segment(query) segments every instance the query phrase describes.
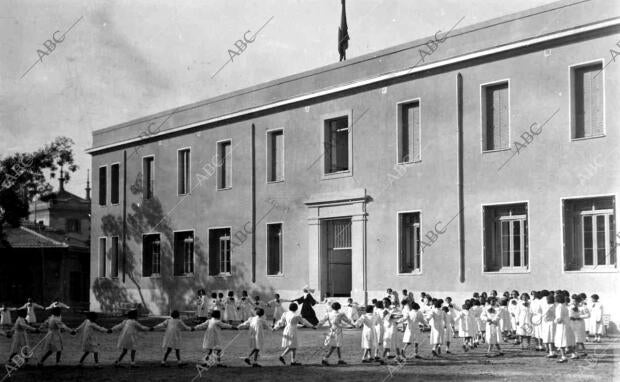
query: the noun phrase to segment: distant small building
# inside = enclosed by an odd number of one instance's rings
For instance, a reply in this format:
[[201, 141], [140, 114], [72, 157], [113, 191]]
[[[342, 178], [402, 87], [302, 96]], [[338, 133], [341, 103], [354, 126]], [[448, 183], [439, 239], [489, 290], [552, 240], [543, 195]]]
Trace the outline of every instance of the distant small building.
[[23, 304], [29, 296], [39, 303], [47, 303], [58, 297], [64, 302], [73, 306], [88, 303], [89, 268], [90, 202], [88, 186], [85, 199], [64, 190], [64, 179], [61, 174], [59, 190], [31, 203], [29, 218], [19, 227], [4, 226], [0, 238], [0, 250], [2, 265], [0, 269], [0, 301], [5, 301], [11, 304]]

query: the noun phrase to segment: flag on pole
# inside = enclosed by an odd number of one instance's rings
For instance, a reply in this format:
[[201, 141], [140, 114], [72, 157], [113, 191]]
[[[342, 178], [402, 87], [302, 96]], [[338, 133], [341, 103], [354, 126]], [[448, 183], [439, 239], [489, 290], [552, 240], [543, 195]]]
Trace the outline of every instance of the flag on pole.
[[345, 4], [345, 0], [341, 0], [342, 5], [341, 20], [341, 24], [338, 31], [338, 51], [340, 55], [340, 61], [346, 60], [346, 49], [348, 49], [348, 42], [350, 38], [348, 32], [346, 17]]

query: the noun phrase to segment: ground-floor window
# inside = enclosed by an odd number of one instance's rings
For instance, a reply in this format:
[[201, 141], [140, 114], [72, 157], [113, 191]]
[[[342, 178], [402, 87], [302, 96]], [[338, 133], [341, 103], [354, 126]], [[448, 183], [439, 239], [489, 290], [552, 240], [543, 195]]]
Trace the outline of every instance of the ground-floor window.
[[142, 255], [143, 259], [143, 276], [146, 277], [159, 276], [161, 272], [161, 247], [160, 234], [145, 234], [143, 237], [143, 251]]
[[419, 272], [421, 268], [420, 226], [420, 212], [409, 212], [407, 213], [399, 213], [399, 273], [406, 273]]
[[194, 231], [182, 231], [174, 233], [174, 275], [190, 275], [194, 273]]
[[220, 228], [218, 229], [211, 229], [209, 232], [209, 275], [227, 275], [231, 274], [231, 232], [230, 228]]
[[485, 271], [517, 270], [528, 270], [528, 228], [527, 203], [512, 204], [487, 206], [483, 206], [484, 220], [484, 267]]
[[111, 272], [110, 276], [113, 278], [117, 278], [119, 273], [119, 237], [117, 236], [112, 236], [111, 241]]
[[565, 270], [586, 270], [598, 268], [616, 268], [615, 206], [615, 201], [613, 197], [599, 197], [597, 198], [571, 199], [564, 200], [563, 206], [564, 246]]
[[267, 275], [277, 275], [282, 274], [282, 223], [267, 224]]
[[106, 260], [107, 248], [107, 238], [103, 237], [100, 237], [99, 240], [98, 252], [99, 262], [98, 276], [104, 278], [102, 277], [106, 277], [106, 264], [107, 258]]

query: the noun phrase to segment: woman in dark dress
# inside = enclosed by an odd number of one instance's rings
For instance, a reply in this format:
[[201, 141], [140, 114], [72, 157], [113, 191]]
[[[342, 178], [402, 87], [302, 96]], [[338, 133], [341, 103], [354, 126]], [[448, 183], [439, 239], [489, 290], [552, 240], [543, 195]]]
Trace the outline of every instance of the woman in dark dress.
[[308, 287], [303, 288], [304, 295], [299, 298], [291, 301], [298, 303], [302, 307], [300, 312], [301, 316], [313, 325], [317, 325], [319, 321], [314, 310], [312, 306], [314, 306], [317, 302], [310, 293], [314, 291]]

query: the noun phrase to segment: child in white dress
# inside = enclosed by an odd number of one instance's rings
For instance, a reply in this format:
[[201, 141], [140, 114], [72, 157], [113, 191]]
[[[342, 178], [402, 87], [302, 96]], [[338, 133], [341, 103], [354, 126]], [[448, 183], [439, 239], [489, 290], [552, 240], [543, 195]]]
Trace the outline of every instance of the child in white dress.
[[338, 364], [343, 365], [347, 363], [342, 359], [341, 350], [343, 339], [343, 328], [345, 323], [352, 327], [355, 325], [344, 313], [340, 311], [341, 307], [340, 303], [334, 301], [331, 305], [332, 312], [331, 310], [324, 318], [320, 320], [317, 326], [321, 326], [327, 322], [329, 326], [329, 333], [325, 342], [325, 346], [329, 346], [330, 348], [323, 358], [322, 361], [322, 365], [327, 366], [329, 358], [336, 349], [338, 359]]
[[497, 355], [502, 356], [503, 354], [501, 351], [499, 343], [501, 338], [501, 334], [499, 329], [499, 325], [500, 319], [495, 308], [492, 303], [487, 309], [485, 309], [481, 315], [481, 317], [485, 322], [486, 327], [485, 330], [485, 339], [488, 345], [487, 356], [491, 356], [491, 352], [494, 345], [498, 351]]
[[93, 312], [87, 312], [85, 320], [76, 328], [72, 330], [75, 332], [81, 332], [81, 345], [83, 354], [79, 361], [78, 365], [79, 367], [83, 366], [83, 362], [90, 353], [93, 353], [93, 357], [97, 368], [100, 368], [99, 363], [99, 342], [95, 332], [108, 333], [112, 333], [112, 329], [107, 329], [96, 324], [97, 315]]
[[199, 325], [195, 326], [195, 330], [199, 330], [206, 329], [203, 339], [203, 349], [207, 351], [207, 353], [204, 358], [204, 366], [209, 366], [209, 358], [214, 352], [216, 356], [216, 367], [226, 367], [221, 362], [221, 329], [231, 329], [236, 330], [236, 328], [229, 324], [220, 321], [220, 311], [214, 311], [211, 318]]
[[290, 351], [291, 355], [291, 366], [299, 366], [301, 363], [296, 362], [296, 350], [298, 346], [298, 332], [297, 325], [299, 324], [316, 329], [312, 324], [302, 317], [295, 314], [298, 308], [297, 304], [293, 302], [289, 306], [289, 311], [284, 313], [281, 318], [276, 324], [272, 330], [277, 330], [283, 327], [282, 343], [281, 345], [284, 350], [282, 354], [279, 357], [280, 362], [285, 365], [286, 363], [284, 358]]
[[366, 305], [365, 312], [354, 324], [358, 327], [363, 327], [361, 337], [361, 346], [363, 350], [362, 359], [362, 363], [368, 363], [372, 361], [371, 354], [372, 349], [378, 347], [375, 328], [377, 317], [374, 313], [374, 305]]
[[212, 312], [216, 310], [220, 310], [217, 293], [213, 292], [212, 294], [211, 292], [211, 297], [208, 303], [208, 310], [207, 312], [208, 316], [206, 317], [210, 318], [212, 314]]
[[273, 299], [268, 302], [268, 306], [273, 308], [273, 319], [272, 326], [275, 326], [276, 322], [279, 321], [284, 313], [284, 309], [282, 306], [282, 302], [280, 299], [280, 295], [276, 293], [275, 295], [274, 293], [274, 299]]
[[374, 358], [378, 363], [382, 359], [379, 357], [380, 349], [383, 343], [383, 337], [384, 333], [383, 320], [385, 310], [384, 308], [383, 301], [375, 301], [375, 306], [374, 313], [376, 317], [375, 326], [374, 328], [377, 341], [377, 345], [374, 349]]
[[113, 331], [121, 331], [117, 344], [117, 348], [122, 350], [118, 358], [114, 363], [114, 367], [119, 367], [122, 360], [129, 350], [130, 352], [130, 361], [131, 359], [130, 368], [136, 368], [135, 359], [139, 331], [153, 331], [154, 328], [141, 325], [137, 320], [138, 314], [137, 310], [130, 310], [127, 315], [127, 319], [110, 329]]
[[586, 339], [585, 323], [585, 319], [589, 318], [590, 314], [587, 308], [583, 307], [581, 299], [578, 295], [572, 295], [572, 303], [569, 307], [569, 317], [570, 321], [569, 323], [574, 336], [574, 346], [571, 358], [578, 358], [577, 349], [581, 349], [585, 355], [585, 347], [584, 343]]
[[[18, 316], [13, 326], [13, 335], [7, 364], [10, 363], [12, 358], [16, 355], [20, 353], [25, 346], [29, 349], [29, 343], [27, 333], [27, 331], [38, 332], [37, 329], [27, 324], [24, 318], [27, 313], [25, 309], [21, 309], [17, 311]], [[24, 357], [27, 363], [29, 357]]]
[[[259, 352], [263, 349], [264, 343], [265, 331], [272, 327], [264, 320], [264, 309], [259, 307], [255, 309], [255, 315], [238, 326], [237, 329], [249, 328], [249, 343], [251, 351], [248, 356], [243, 360], [247, 364], [253, 367], [262, 367], [256, 362], [259, 356]], [[252, 356], [254, 358], [252, 364], [251, 360]]]
[[348, 298], [347, 303], [347, 304], [343, 309], [343, 311], [349, 320], [353, 322], [357, 321], [358, 318], [359, 320], [359, 311], [358, 313], [359, 308], [358, 304], [354, 302], [352, 298]]
[[[533, 327], [531, 319], [532, 315], [529, 302], [529, 296], [526, 292], [521, 295], [521, 304], [518, 305], [516, 311], [516, 334], [519, 338], [519, 342], [521, 345], [521, 349], [525, 349], [530, 347], [531, 341], [531, 336], [533, 333]], [[525, 345], [527, 340], [527, 346]]]
[[499, 329], [501, 334], [504, 341], [507, 341], [507, 338], [510, 336], [512, 328], [511, 327], [511, 318], [510, 314], [508, 310], [508, 298], [501, 298], [499, 308], [497, 309], [499, 320]]
[[383, 339], [383, 359], [391, 359], [396, 357], [400, 360], [400, 349], [398, 345], [399, 342], [397, 338], [398, 331], [397, 326], [399, 321], [402, 317], [400, 310], [396, 307], [392, 305], [390, 299], [383, 299], [384, 306], [383, 323], [384, 330]]
[[432, 356], [439, 356], [439, 346], [443, 343], [444, 325], [444, 313], [441, 309], [441, 303], [438, 299], [434, 303], [432, 310], [426, 311], [425, 318], [429, 325], [431, 329], [430, 336], [430, 344], [432, 347]]
[[27, 310], [26, 321], [30, 324], [35, 324], [37, 323], [37, 319], [35, 309], [44, 309], [44, 307], [38, 304], [33, 302], [31, 298], [28, 298], [27, 303], [26, 303], [21, 307], [18, 309], [25, 309]]
[[473, 316], [470, 311], [470, 305], [467, 303], [462, 305], [461, 311], [457, 313], [455, 320], [458, 332], [460, 338], [463, 338], [463, 345], [462, 345], [464, 352], [468, 352], [471, 349], [473, 349], [473, 340], [474, 326], [475, 324]]
[[586, 327], [585, 321], [590, 318], [590, 313], [585, 303], [580, 295], [575, 296], [573, 306], [570, 313], [571, 326], [573, 330], [575, 338], [575, 354], [579, 348], [582, 350], [582, 355], [587, 357], [585, 346], [585, 342], [587, 338]]
[[12, 327], [12, 323], [11, 312], [17, 310], [16, 308], [6, 306], [5, 304], [1, 304], [0, 307], [0, 329], [8, 330]]
[[442, 309], [445, 314], [444, 330], [443, 341], [446, 347], [446, 353], [451, 354], [450, 350], [450, 346], [451, 340], [454, 335], [454, 328], [453, 326], [455, 322], [455, 314], [454, 310], [447, 306], [442, 306], [441, 310]]
[[572, 331], [570, 328], [569, 313], [564, 294], [558, 294], [555, 298], [557, 305], [555, 311], [555, 325], [556, 323], [554, 341], [555, 346], [560, 352], [560, 356], [559, 363], [563, 363], [567, 362], [566, 354], [570, 343], [571, 343]]
[[165, 328], [165, 332], [162, 344], [162, 347], [165, 351], [161, 364], [162, 367], [167, 367], [167, 359], [173, 348], [174, 349], [178, 367], [181, 367], [185, 365], [181, 360], [180, 354], [180, 350], [182, 339], [181, 333], [183, 330], [192, 331], [195, 329], [188, 326], [180, 319], [180, 313], [175, 309], [171, 314], [171, 316], [155, 326], [154, 329], [158, 329]]
[[419, 327], [425, 323], [423, 315], [420, 311], [420, 305], [410, 300], [402, 300], [401, 305], [407, 306], [407, 309], [403, 309], [402, 318], [398, 321], [406, 326], [404, 332], [402, 340], [403, 344], [403, 348], [401, 350], [399, 361], [403, 361], [407, 359], [406, 352], [407, 349], [413, 342], [414, 346], [414, 358], [420, 358], [418, 351], [418, 343], [415, 339], [415, 333], [419, 331]]
[[251, 305], [253, 304], [248, 295], [248, 291], [242, 291], [242, 296], [238, 303], [238, 311], [237, 320], [244, 322], [254, 315], [254, 307]]
[[541, 339], [548, 353], [547, 358], [552, 358], [556, 357], [554, 350], [555, 324], [555, 300], [553, 295], [549, 294], [544, 302], [545, 303], [541, 302]]
[[238, 320], [238, 306], [234, 296], [234, 292], [229, 290], [228, 294], [228, 298], [224, 302], [224, 315], [223, 320], [230, 324], [233, 322]]
[[590, 321], [589, 336], [594, 336], [594, 342], [601, 342], [601, 336], [603, 333], [603, 319], [602, 321], [603, 313], [603, 305], [599, 301], [599, 296], [596, 294], [591, 295]]
[[63, 347], [61, 333], [63, 331], [68, 331], [75, 335], [75, 332], [73, 331], [63, 323], [62, 323], [60, 315], [61, 311], [60, 307], [51, 308], [51, 316], [43, 323], [42, 327], [47, 327], [48, 331], [46, 335], [43, 348], [44, 350], [44, 354], [37, 366], [42, 366], [45, 361], [52, 353], [56, 353], [56, 365], [59, 365]]

